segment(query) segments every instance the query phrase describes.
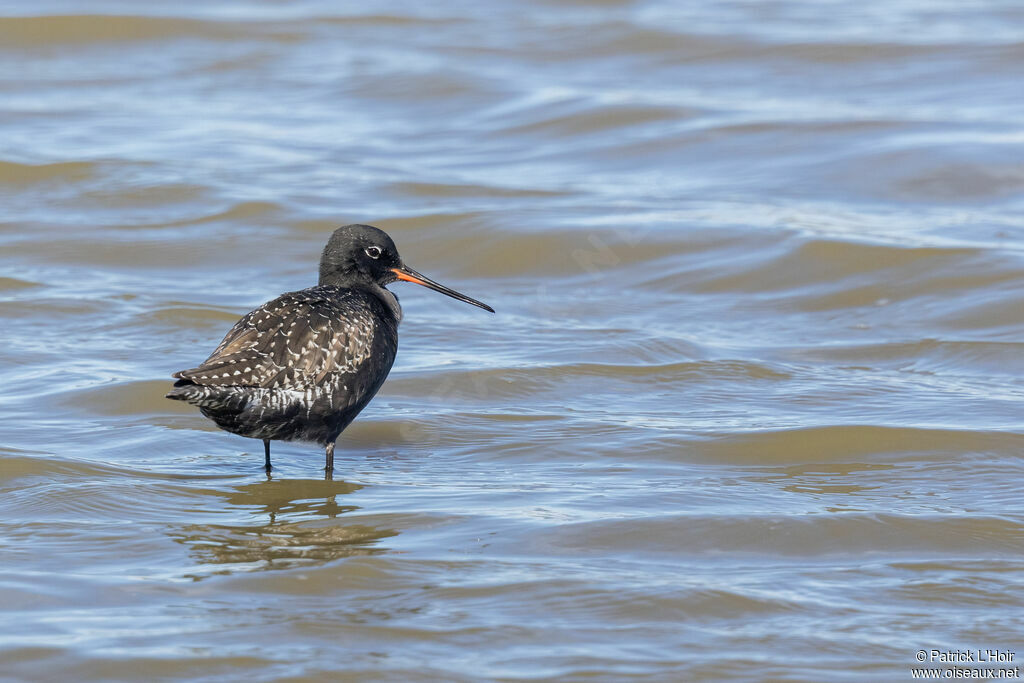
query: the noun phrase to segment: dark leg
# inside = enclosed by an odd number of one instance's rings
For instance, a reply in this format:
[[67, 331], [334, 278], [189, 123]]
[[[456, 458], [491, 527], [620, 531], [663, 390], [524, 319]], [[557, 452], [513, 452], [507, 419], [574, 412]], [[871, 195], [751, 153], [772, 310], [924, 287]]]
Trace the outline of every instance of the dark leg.
[[264, 440], [265, 454], [265, 468], [267, 472], [270, 472], [272, 468], [271, 464], [270, 455], [270, 440]]
[[325, 471], [329, 472], [333, 471], [334, 453], [335, 442], [332, 442], [327, 444], [325, 451], [326, 459]]

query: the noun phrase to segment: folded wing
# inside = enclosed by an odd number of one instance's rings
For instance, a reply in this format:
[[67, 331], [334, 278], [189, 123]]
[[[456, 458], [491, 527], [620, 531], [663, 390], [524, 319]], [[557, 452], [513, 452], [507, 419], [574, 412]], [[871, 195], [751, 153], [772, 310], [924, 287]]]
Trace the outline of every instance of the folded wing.
[[315, 292], [303, 291], [285, 294], [249, 313], [236, 323], [208, 359], [198, 367], [176, 373], [174, 377], [189, 383], [213, 387], [245, 386], [272, 389], [301, 390], [320, 384], [328, 374], [355, 372], [370, 356], [374, 332], [373, 317], [370, 311], [342, 299], [317, 296]]

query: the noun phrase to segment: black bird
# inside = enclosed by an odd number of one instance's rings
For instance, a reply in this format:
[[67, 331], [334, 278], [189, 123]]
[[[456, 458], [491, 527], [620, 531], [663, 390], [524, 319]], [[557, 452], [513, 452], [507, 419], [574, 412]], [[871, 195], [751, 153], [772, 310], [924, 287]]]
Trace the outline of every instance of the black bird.
[[178, 380], [166, 397], [199, 406], [201, 413], [227, 432], [264, 440], [266, 469], [270, 472], [270, 440], [312, 441], [325, 446], [327, 472], [332, 471], [335, 440], [376, 394], [390, 371], [397, 352], [397, 328], [403, 316], [397, 297], [384, 286], [399, 280], [416, 283], [494, 313], [490, 307], [427, 278], [404, 264], [391, 238], [377, 227], [355, 224], [336, 229], [321, 254], [318, 286], [284, 294], [251, 312], [237, 322], [206, 361], [197, 367], [172, 374]]

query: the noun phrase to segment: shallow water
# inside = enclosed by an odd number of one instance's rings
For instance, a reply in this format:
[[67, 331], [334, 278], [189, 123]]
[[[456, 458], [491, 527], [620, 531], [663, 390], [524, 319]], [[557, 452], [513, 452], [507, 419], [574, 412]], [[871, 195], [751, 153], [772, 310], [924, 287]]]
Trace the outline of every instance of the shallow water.
[[[917, 650], [1009, 649], [1023, 659], [1024, 511], [1020, 494], [1024, 445], [1024, 127], [1024, 10], [1018, 2], [640, 2], [420, 3], [158, 3], [0, 3], [0, 378], [1, 678], [17, 680], [909, 680]], [[263, 475], [261, 443], [220, 432], [190, 407], [163, 399], [172, 373], [204, 358], [239, 315], [279, 293], [313, 284], [318, 254], [333, 227], [367, 221], [390, 232], [409, 265], [495, 307], [494, 316], [416, 287], [397, 285], [405, 310], [399, 357], [384, 390], [340, 440], [334, 481], [324, 481], [316, 446], [276, 444], [273, 477]]]

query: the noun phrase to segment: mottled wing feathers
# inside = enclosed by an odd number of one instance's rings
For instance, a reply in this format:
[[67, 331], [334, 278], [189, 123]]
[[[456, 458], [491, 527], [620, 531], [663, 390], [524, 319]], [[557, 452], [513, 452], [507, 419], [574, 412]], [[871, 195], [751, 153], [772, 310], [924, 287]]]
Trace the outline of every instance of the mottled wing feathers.
[[275, 300], [247, 314], [237, 322], [225, 336], [218, 346], [204, 362], [204, 364], [219, 356], [230, 355], [251, 347], [256, 338], [258, 333], [256, 329], [251, 323], [255, 315], [259, 314], [266, 308], [276, 303]]
[[303, 390], [321, 383], [331, 373], [354, 372], [370, 355], [374, 332], [374, 318], [371, 310], [356, 296], [322, 296], [313, 288], [283, 295], [246, 315], [232, 328], [211, 356], [200, 367], [176, 373], [175, 377], [205, 386], [241, 386]]

